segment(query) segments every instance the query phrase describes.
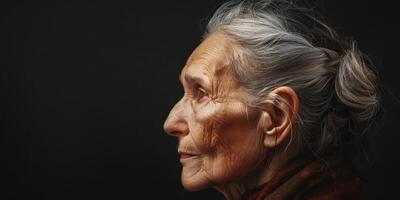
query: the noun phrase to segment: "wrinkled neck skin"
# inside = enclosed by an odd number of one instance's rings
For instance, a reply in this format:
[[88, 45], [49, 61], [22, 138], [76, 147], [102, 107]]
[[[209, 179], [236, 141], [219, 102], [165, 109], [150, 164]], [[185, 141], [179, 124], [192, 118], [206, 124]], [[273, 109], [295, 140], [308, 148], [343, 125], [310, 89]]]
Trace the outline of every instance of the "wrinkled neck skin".
[[253, 172], [244, 178], [235, 182], [226, 183], [213, 186], [213, 188], [223, 194], [227, 200], [235, 200], [240, 199], [243, 194], [247, 191], [263, 184], [271, 180], [274, 175], [283, 167], [284, 167], [287, 162], [290, 161], [293, 156], [294, 155], [292, 151], [288, 150], [289, 151], [282, 151], [273, 155], [273, 159], [266, 160], [257, 168], [253, 170]]

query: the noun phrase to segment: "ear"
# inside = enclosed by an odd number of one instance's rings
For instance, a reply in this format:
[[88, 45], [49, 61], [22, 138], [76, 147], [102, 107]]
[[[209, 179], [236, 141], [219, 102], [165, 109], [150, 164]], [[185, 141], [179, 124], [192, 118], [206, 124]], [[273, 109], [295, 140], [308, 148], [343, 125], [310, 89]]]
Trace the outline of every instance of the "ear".
[[298, 112], [299, 108], [299, 100], [297, 95], [293, 89], [284, 85], [283, 87], [279, 87], [269, 93], [266, 103], [263, 106], [259, 124], [264, 135], [264, 145], [269, 148], [275, 147], [282, 143], [285, 139], [289, 137], [293, 127], [293, 123]]

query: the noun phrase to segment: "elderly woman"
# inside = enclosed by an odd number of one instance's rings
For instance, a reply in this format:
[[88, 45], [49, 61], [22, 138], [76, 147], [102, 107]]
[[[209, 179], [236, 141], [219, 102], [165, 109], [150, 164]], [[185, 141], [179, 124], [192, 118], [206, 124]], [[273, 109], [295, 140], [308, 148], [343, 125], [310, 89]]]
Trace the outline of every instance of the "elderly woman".
[[379, 96], [377, 92], [377, 75], [368, 61], [352, 42], [340, 40], [332, 29], [292, 2], [280, 0], [229, 2], [222, 5], [210, 19], [203, 41], [191, 54], [181, 72], [180, 79], [184, 88], [184, 95], [171, 111], [164, 125], [165, 132], [178, 138], [178, 151], [183, 168], [181, 178], [183, 186], [190, 191], [196, 191], [212, 186], [230, 199], [360, 199], [362, 194], [362, 181], [353, 170], [346, 155], [365, 132], [378, 110], [379, 104]]

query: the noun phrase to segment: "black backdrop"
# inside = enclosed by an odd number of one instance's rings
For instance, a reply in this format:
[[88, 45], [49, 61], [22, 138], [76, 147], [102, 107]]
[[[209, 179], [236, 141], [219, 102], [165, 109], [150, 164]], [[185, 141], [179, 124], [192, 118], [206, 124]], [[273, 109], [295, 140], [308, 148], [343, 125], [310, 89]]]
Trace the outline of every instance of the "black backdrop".
[[[176, 149], [176, 140], [163, 133], [162, 124], [170, 109], [182, 94], [178, 79], [178, 74], [186, 59], [199, 43], [206, 19], [221, 1], [128, 1], [124, 2], [108, 1], [1, 1], [1, 11], [0, 44], [2, 48], [0, 66], [1, 167], [1, 199], [159, 199], [221, 199], [221, 195], [211, 190], [194, 193], [186, 193], [180, 184], [180, 166]], [[398, 24], [398, 12], [395, 6], [383, 1], [374, 2], [337, 0], [333, 1], [318, 1], [315, 9], [323, 14], [328, 22], [343, 36], [351, 37], [357, 40], [361, 49], [368, 54], [379, 68], [384, 89], [386, 116], [370, 140], [372, 149], [370, 155], [373, 165], [361, 165], [361, 170], [369, 180], [366, 192], [368, 199], [387, 198], [396, 193], [398, 169], [400, 136], [395, 123], [399, 109], [394, 96], [400, 94], [397, 75], [397, 55], [398, 33], [395, 29]]]

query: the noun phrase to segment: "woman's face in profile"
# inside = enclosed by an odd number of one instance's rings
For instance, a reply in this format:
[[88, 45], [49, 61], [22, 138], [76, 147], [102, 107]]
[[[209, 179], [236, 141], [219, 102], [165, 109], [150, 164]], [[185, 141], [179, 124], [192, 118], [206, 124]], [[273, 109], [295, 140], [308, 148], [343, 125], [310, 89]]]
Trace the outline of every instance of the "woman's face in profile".
[[183, 167], [181, 179], [184, 187], [190, 191], [199, 190], [209, 186], [231, 182], [248, 176], [249, 172], [255, 169], [265, 156], [266, 152], [263, 143], [262, 135], [257, 128], [259, 113], [257, 109], [246, 106], [245, 101], [247, 95], [237, 82], [229, 69], [229, 57], [232, 53], [232, 44], [224, 34], [214, 33], [208, 37], [194, 50], [183, 69], [180, 77], [184, 90], [184, 95], [171, 111], [164, 125], [164, 129], [168, 134], [176, 136], [179, 140], [178, 149], [180, 156], [180, 161]]

